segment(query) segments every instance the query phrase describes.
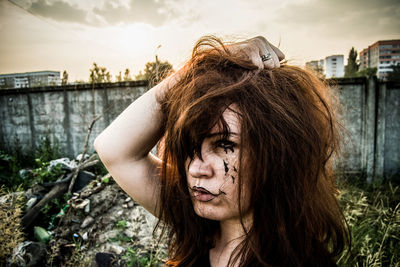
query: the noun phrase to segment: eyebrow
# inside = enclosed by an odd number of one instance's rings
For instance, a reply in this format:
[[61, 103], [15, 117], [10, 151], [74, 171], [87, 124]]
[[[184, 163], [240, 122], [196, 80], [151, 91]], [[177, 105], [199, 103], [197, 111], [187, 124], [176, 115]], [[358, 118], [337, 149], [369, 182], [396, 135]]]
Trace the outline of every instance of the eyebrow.
[[[211, 133], [206, 135], [206, 138], [211, 138], [217, 136], [223, 136], [227, 134], [223, 132], [217, 132], [215, 133]], [[239, 136], [239, 134], [234, 132], [229, 132], [228, 131], [227, 136]]]

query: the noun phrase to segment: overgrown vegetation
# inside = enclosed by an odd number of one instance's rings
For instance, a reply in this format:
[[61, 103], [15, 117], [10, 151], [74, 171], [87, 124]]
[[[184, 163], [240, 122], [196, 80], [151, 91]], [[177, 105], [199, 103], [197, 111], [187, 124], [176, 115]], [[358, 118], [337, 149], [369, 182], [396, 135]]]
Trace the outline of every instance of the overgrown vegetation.
[[126, 266], [131, 267], [135, 266], [144, 267], [149, 267], [158, 266], [161, 261], [160, 259], [164, 256], [165, 258], [165, 255], [160, 255], [156, 252], [152, 252], [148, 254], [144, 255], [139, 255], [134, 249], [130, 248], [128, 248], [125, 254], [122, 258], [126, 262]]
[[17, 137], [14, 141], [15, 150], [7, 153], [4, 151], [0, 151], [0, 183], [4, 185], [6, 189], [12, 192], [19, 190], [26, 190], [34, 184], [55, 181], [58, 177], [64, 173], [60, 167], [48, 168], [50, 160], [59, 158], [60, 156], [58, 141], [51, 142], [49, 137], [45, 137], [42, 141], [37, 149], [32, 153], [23, 153]]
[[124, 247], [128, 247], [125, 252], [122, 258], [125, 262], [126, 266], [130, 267], [134, 266], [145, 267], [159, 266], [159, 265], [166, 256], [159, 250], [151, 251], [148, 253], [142, 254], [137, 252], [137, 250], [133, 248], [129, 245], [132, 240], [131, 238], [125, 235], [123, 231], [129, 227], [127, 220], [121, 220], [116, 222], [115, 227], [119, 232], [115, 237], [109, 239], [108, 241], [119, 245], [123, 245]]
[[387, 182], [369, 185], [362, 182], [357, 182], [357, 179], [349, 180], [341, 180], [340, 186], [341, 190], [341, 195], [339, 200], [348, 223], [351, 230], [352, 240], [352, 249], [342, 256], [338, 263], [341, 266], [400, 266], [400, 186]]
[[0, 266], [4, 266], [6, 264], [6, 260], [12, 255], [13, 250], [20, 242], [24, 241], [24, 237], [25, 235], [22, 230], [20, 217], [22, 213], [22, 208], [24, 204], [24, 200], [22, 195], [16, 194], [6, 194], [8, 193], [4, 186], [0, 186], [0, 197], [4, 196], [3, 203], [0, 203]]

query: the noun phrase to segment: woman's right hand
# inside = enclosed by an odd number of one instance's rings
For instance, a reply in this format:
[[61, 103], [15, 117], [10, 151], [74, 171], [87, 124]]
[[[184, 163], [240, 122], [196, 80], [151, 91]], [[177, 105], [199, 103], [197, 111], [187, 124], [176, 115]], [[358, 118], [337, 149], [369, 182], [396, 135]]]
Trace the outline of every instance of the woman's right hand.
[[270, 43], [262, 36], [258, 36], [242, 42], [232, 44], [227, 46], [227, 48], [231, 53], [236, 54], [249, 60], [252, 64], [256, 66], [260, 69], [280, 68], [280, 62], [286, 57], [281, 50]]

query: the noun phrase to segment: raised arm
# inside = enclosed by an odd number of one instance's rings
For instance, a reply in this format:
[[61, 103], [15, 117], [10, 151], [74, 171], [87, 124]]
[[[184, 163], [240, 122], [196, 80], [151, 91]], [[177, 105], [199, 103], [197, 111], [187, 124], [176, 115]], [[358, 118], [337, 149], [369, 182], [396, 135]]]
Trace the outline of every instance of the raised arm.
[[155, 207], [159, 188], [159, 184], [158, 180], [159, 176], [158, 170], [161, 163], [160, 159], [149, 153], [161, 137], [163, 133], [161, 132], [162, 116], [159, 103], [157, 101], [168, 87], [174, 84], [179, 73], [179, 71], [166, 79], [140, 97], [129, 106], [95, 139], [94, 146], [105, 166], [120, 187], [146, 209], [156, 215]]
[[[105, 166], [120, 187], [141, 205], [150, 212], [157, 216], [156, 205], [160, 188], [159, 175], [159, 169], [161, 165], [161, 161], [149, 152], [156, 144], [163, 134], [161, 127], [163, 117], [160, 110], [160, 105], [158, 101], [161, 98], [165, 91], [175, 84], [181, 74], [184, 70], [181, 69], [163, 81], [143, 95], [134, 102], [127, 108], [95, 139], [94, 146]], [[252, 61], [252, 63], [260, 68], [268, 68], [279, 67], [279, 61], [284, 58], [283, 53], [277, 48], [268, 43], [263, 37], [256, 37], [240, 43], [229, 45], [228, 49], [235, 53], [236, 51]]]

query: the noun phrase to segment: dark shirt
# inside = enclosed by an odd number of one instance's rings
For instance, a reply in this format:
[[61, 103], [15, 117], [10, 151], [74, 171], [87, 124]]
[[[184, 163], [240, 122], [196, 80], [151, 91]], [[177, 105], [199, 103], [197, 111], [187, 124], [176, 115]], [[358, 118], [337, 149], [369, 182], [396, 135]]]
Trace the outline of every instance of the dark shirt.
[[197, 267], [211, 267], [209, 259], [209, 251], [207, 251], [207, 254], [200, 257], [199, 258], [195, 263], [194, 266]]

